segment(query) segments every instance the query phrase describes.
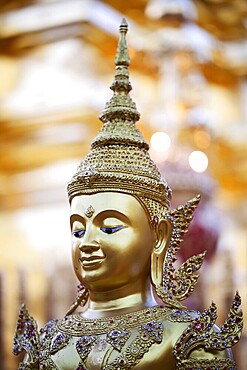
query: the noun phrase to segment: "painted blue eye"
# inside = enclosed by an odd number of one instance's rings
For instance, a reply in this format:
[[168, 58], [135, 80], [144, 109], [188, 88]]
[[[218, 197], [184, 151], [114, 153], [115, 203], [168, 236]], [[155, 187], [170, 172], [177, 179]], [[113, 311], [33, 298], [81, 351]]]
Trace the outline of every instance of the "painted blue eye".
[[120, 225], [122, 226], [112, 227], [114, 228], [110, 227], [102, 227], [99, 229], [105, 233], [110, 234], [112, 234], [126, 227], [124, 226]]
[[79, 230], [81, 231], [72, 232], [73, 236], [76, 236], [74, 237], [79, 238], [85, 234], [85, 230]]

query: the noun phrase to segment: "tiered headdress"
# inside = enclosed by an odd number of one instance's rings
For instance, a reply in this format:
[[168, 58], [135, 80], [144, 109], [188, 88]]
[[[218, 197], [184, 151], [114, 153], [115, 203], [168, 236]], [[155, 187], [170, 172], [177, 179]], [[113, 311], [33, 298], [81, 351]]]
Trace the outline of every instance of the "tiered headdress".
[[91, 151], [80, 164], [77, 170], [68, 185], [68, 195], [70, 201], [75, 195], [90, 194], [99, 192], [114, 191], [127, 193], [138, 197], [145, 205], [148, 210], [151, 219], [169, 208], [171, 194], [171, 190], [148, 153], [149, 146], [138, 129], [135, 124], [139, 119], [140, 115], [136, 109], [136, 105], [132, 100], [129, 93], [132, 88], [129, 79], [128, 67], [130, 63], [126, 40], [127, 24], [123, 19], [120, 29], [120, 36], [115, 61], [116, 69], [115, 78], [110, 88], [115, 92], [109, 102], [107, 102], [104, 110], [99, 118], [103, 123], [101, 130], [91, 144]]
[[[188, 228], [200, 199], [199, 195], [176, 210], [169, 210], [171, 190], [166, 181], [161, 175], [157, 167], [148, 153], [149, 146], [135, 125], [140, 116], [133, 101], [129, 95], [131, 88], [128, 69], [130, 63], [126, 41], [127, 23], [123, 19], [120, 29], [120, 37], [115, 61], [116, 67], [115, 78], [110, 88], [115, 92], [100, 116], [103, 125], [100, 131], [91, 144], [91, 151], [80, 164], [77, 170], [68, 185], [69, 200], [78, 195], [112, 191], [130, 194], [138, 198], [147, 212], [154, 227], [158, 224], [160, 218], [167, 220], [171, 224], [172, 232], [164, 264], [164, 278], [156, 288], [157, 295], [167, 304], [174, 307], [182, 307], [180, 302], [189, 296], [193, 290], [198, 277], [194, 274], [201, 266], [205, 253], [190, 258], [185, 265], [176, 271], [173, 264], [183, 236]], [[83, 290], [81, 297], [85, 295]]]

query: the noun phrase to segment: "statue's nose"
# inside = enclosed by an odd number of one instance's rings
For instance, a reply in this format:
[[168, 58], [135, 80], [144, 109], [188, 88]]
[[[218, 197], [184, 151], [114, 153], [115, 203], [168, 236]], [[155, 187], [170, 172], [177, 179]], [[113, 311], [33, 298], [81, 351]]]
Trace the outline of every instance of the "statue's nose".
[[100, 248], [99, 244], [95, 241], [88, 243], [90, 242], [86, 242], [86, 244], [84, 240], [81, 244], [80, 243], [79, 250], [84, 253], [91, 253], [98, 250]]
[[81, 240], [81, 242], [79, 246], [80, 251], [86, 253], [91, 253], [99, 249], [99, 244], [96, 239], [97, 231], [93, 226], [87, 228], [85, 234]]

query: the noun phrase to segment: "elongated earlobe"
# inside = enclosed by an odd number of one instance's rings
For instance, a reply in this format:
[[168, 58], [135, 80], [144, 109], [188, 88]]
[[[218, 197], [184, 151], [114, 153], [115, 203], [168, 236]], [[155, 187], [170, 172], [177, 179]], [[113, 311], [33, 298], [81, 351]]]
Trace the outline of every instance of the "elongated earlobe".
[[161, 220], [158, 224], [156, 228], [156, 232], [157, 238], [152, 252], [151, 259], [151, 275], [152, 283], [156, 286], [157, 286], [162, 284], [163, 276], [163, 268], [164, 262], [169, 244], [170, 239], [172, 230], [171, 224], [166, 220]]

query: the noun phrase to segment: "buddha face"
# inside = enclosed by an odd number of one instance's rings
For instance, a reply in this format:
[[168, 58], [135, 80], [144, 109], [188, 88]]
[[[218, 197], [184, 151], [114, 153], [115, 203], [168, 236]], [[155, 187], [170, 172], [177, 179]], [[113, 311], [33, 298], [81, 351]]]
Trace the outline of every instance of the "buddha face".
[[72, 257], [73, 259], [73, 266], [78, 279], [90, 289], [97, 291], [102, 291], [111, 290], [134, 282], [138, 279], [148, 275], [150, 267], [150, 257], [155, 239], [155, 234], [148, 220], [147, 214], [142, 206], [137, 199], [130, 195], [121, 193], [109, 192], [92, 194], [73, 197], [71, 204]]

